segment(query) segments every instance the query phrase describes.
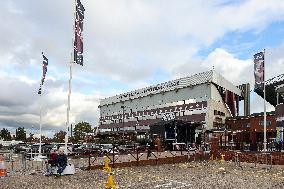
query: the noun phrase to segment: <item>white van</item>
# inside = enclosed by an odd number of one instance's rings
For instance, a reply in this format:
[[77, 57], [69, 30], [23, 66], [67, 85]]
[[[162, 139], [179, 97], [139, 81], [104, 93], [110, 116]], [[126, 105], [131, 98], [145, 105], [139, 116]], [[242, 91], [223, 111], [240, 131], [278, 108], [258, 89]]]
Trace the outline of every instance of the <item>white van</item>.
[[103, 153], [118, 154], [119, 153], [119, 149], [118, 151], [117, 147], [114, 147], [114, 152], [113, 149], [113, 145], [111, 144], [99, 144], [100, 148], [100, 149]]
[[[57, 145], [56, 143], [52, 149], [57, 150], [62, 150], [64, 153], [65, 149], [65, 143], [57, 143]], [[68, 143], [67, 146], [67, 155], [71, 155], [73, 152], [73, 144], [72, 143]]]

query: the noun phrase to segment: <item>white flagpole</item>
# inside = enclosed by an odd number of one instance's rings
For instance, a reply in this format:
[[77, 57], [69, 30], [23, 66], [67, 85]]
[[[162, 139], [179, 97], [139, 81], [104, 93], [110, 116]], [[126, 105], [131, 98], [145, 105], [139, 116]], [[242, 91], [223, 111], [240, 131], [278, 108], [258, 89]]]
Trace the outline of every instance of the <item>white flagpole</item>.
[[67, 156], [68, 151], [67, 151], [68, 135], [69, 120], [70, 108], [70, 104], [71, 92], [71, 88], [72, 72], [72, 52], [71, 54], [71, 58], [69, 68], [70, 73], [69, 84], [68, 100], [67, 111], [67, 118], [66, 127], [65, 142], [65, 153]]
[[264, 85], [264, 149], [263, 149], [265, 153], [267, 150], [267, 142], [266, 129], [267, 131], [266, 126], [266, 92], [265, 87], [266, 89], [265, 80], [265, 50], [264, 48], [264, 52], [263, 56], [264, 54], [263, 61], [264, 59], [263, 65], [264, 63], [263, 67], [264, 71], [263, 79]]
[[41, 156], [42, 149], [41, 151], [42, 148], [42, 144], [41, 146], [42, 140], [41, 139], [42, 133], [41, 135], [42, 131], [42, 99], [43, 85], [40, 85], [41, 90], [40, 97], [40, 131], [39, 135], [40, 139], [39, 152], [39, 156]]
[[[72, 71], [73, 57], [73, 53], [71, 53], [71, 56], [69, 68], [70, 73], [69, 84], [68, 100], [67, 111], [67, 119], [66, 126], [65, 143], [65, 152], [63, 152], [67, 155], [68, 155], [68, 151], [67, 147], [68, 141], [68, 130], [69, 124], [70, 106], [71, 90]], [[76, 6], [76, 0], [74, 0], [74, 6], [75, 4], [73, 12], [74, 16], [74, 19], [77, 19], [75, 18]], [[74, 40], [72, 37], [72, 45], [73, 47], [72, 52], [74, 49]], [[73, 25], [73, 36], [74, 34], [75, 29], [74, 28], [75, 26]]]

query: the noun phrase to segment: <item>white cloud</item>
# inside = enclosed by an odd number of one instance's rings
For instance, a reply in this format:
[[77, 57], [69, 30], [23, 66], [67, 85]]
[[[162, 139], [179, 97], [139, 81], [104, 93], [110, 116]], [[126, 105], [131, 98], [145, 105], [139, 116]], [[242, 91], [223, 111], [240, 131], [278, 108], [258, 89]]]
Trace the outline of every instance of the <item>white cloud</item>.
[[254, 76], [253, 75], [253, 63], [251, 59], [245, 60], [241, 60], [237, 58], [233, 55], [226, 51], [227, 50], [217, 48], [212, 52], [208, 56], [203, 63], [203, 66], [209, 68], [209, 69], [213, 67], [214, 65], [214, 69], [222, 75], [228, 80], [236, 85], [246, 83], [253, 83]]
[[[77, 65], [73, 69], [74, 73], [71, 100], [71, 122], [85, 120], [95, 124], [98, 118], [98, 108], [99, 98], [110, 96], [126, 91], [110, 84], [112, 80], [119, 82], [132, 90], [146, 86], [158, 79], [165, 80], [209, 70], [213, 67], [226, 78], [236, 84], [247, 82], [253, 83], [253, 65], [251, 59], [241, 59], [237, 57], [235, 50], [233, 55], [227, 48], [221, 47], [215, 49], [203, 58], [197, 57], [197, 53], [204, 47], [208, 47], [228, 33], [234, 31], [241, 33], [248, 31], [258, 33], [274, 22], [283, 21], [284, 17], [284, 2], [280, 0], [265, 1], [261, 0], [238, 1], [237, 3], [225, 3], [221, 0], [211, 1], [163, 1], [139, 0], [135, 1], [123, 0], [119, 1], [113, 0], [94, 0], [90, 1], [82, 0], [86, 10], [86, 16], [84, 24], [84, 51], [85, 64], [83, 68]], [[1, 2], [0, 11], [1, 20], [0, 41], [0, 84], [1, 88], [0, 99], [0, 125], [15, 126], [18, 119], [26, 126], [31, 124], [36, 125], [39, 119], [39, 98], [36, 93], [41, 75], [41, 51], [45, 52], [49, 59], [48, 73], [45, 84], [44, 109], [44, 123], [47, 128], [64, 128], [66, 118], [68, 63], [72, 47], [71, 40], [73, 35], [72, 30], [73, 18], [72, 11], [73, 1], [65, 0], [55, 1], [24, 0], [20, 1], [10, 0]], [[283, 55], [284, 45], [275, 48], [267, 47], [267, 78], [271, 77], [275, 74], [280, 74], [283, 68]], [[257, 110], [258, 101], [254, 101], [252, 107]], [[233, 47], [242, 51], [242, 46]], [[109, 93], [103, 92], [107, 86]], [[83, 88], [88, 88], [90, 92], [85, 92]], [[161, 72], [161, 77], [156, 76]], [[238, 39], [232, 39], [237, 43]]]
[[232, 31], [236, 31], [243, 32], [253, 30], [251, 31], [259, 32], [272, 22], [276, 21], [283, 20], [284, 5], [283, 1], [279, 0], [261, 2], [254, 0], [222, 5], [222, 1], [212, 1], [204, 3], [199, 1], [126, 1], [99, 1], [85, 1], [87, 7], [93, 7], [91, 12], [86, 9], [86, 25], [84, 35], [88, 49], [93, 49], [91, 55], [86, 49], [86, 54], [89, 60], [95, 60], [89, 66], [90, 70], [96, 74], [106, 74], [113, 79], [128, 82], [142, 81], [146, 78], [153, 77], [154, 71], [160, 69], [166, 72], [170, 72], [177, 67], [191, 61], [195, 54], [199, 49], [210, 45], [225, 34]]

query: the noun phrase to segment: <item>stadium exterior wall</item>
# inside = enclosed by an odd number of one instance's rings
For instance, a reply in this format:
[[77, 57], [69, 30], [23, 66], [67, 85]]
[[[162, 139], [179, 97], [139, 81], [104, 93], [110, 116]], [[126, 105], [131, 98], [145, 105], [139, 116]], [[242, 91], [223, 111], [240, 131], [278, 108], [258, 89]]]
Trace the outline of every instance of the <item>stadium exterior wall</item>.
[[174, 113], [177, 119], [192, 122], [198, 122], [202, 124], [206, 130], [210, 130], [219, 124], [225, 123], [225, 118], [231, 115], [230, 114], [216, 86], [220, 85], [225, 88], [229, 89], [236, 94], [240, 95], [240, 90], [214, 71], [209, 71], [192, 76], [160, 84], [150, 87], [126, 93], [105, 99], [102, 99], [99, 107], [100, 109], [100, 120], [99, 127], [100, 131], [115, 131], [130, 130], [149, 129], [148, 125], [153, 124], [161, 120], [164, 114]]

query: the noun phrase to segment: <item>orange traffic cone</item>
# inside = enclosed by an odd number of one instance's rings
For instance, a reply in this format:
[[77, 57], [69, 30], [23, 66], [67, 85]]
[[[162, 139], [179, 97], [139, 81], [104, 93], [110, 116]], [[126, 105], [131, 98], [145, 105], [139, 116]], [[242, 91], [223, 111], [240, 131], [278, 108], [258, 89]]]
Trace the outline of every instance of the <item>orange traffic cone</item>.
[[7, 172], [4, 159], [3, 155], [0, 155], [0, 177], [6, 177], [7, 176]]

